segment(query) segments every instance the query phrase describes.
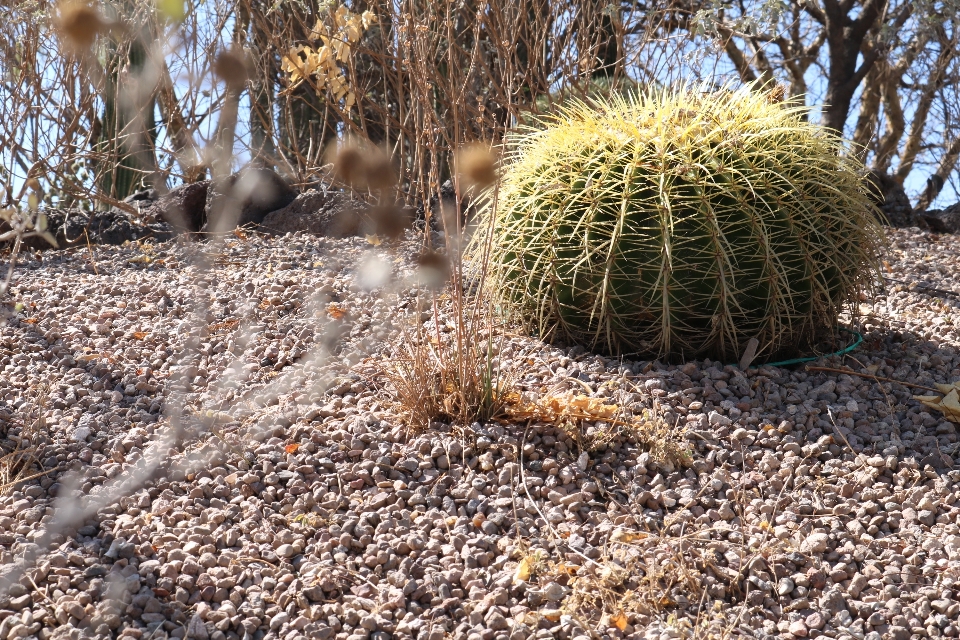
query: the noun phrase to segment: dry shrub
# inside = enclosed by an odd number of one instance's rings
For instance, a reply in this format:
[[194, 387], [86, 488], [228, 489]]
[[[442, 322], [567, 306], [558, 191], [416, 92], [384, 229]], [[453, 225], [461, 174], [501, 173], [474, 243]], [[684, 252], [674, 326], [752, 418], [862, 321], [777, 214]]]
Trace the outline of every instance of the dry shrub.
[[475, 327], [467, 322], [451, 331], [442, 331], [434, 325], [434, 331], [422, 325], [406, 330], [384, 372], [403, 416], [410, 427], [416, 430], [424, 429], [437, 422], [442, 422], [465, 426], [477, 422], [487, 422], [503, 415], [510, 398], [514, 375], [501, 369], [494, 361], [502, 338], [486, 330], [490, 327]]
[[28, 414], [23, 417], [23, 421], [16, 424], [19, 428], [17, 435], [10, 435], [11, 428], [16, 428], [13, 423], [1, 424], [4, 431], [5, 440], [0, 442], [0, 494], [6, 495], [24, 483], [47, 474], [56, 469], [42, 469], [37, 456], [36, 438], [45, 436], [47, 426], [43, 416], [43, 408], [47, 400], [47, 389], [39, 388], [34, 391], [34, 401], [26, 406], [35, 407], [35, 415]]
[[[739, 529], [747, 543], [737, 544], [717, 539], [717, 534], [731, 532], [711, 525], [684, 524], [669, 516], [658, 531], [638, 530], [632, 523], [617, 527], [610, 523], [603, 525], [601, 531], [606, 539], [600, 558], [572, 560], [549, 556], [542, 551], [522, 554], [516, 568], [515, 580], [529, 583], [529, 588], [540, 589], [554, 582], [565, 589], [563, 600], [532, 616], [545, 615], [554, 622], [562, 615], [570, 615], [581, 627], [603, 633], [610, 627], [629, 632], [629, 627], [642, 630], [655, 621], [687, 638], [723, 638], [738, 626], [749, 607], [747, 600], [749, 593], [758, 589], [749, 579], [755, 568], [765, 569], [767, 557], [790, 550], [787, 544], [772, 537], [763, 525], [743, 524]], [[565, 522], [550, 531], [556, 545], [576, 532]], [[739, 569], [718, 565], [717, 558], [723, 551], [740, 557]]]

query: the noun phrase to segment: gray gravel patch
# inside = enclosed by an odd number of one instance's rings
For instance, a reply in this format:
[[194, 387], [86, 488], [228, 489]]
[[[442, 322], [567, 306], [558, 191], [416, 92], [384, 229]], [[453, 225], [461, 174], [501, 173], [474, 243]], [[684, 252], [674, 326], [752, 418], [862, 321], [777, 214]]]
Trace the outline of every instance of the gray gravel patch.
[[[408, 281], [421, 240], [412, 235], [396, 246], [373, 246], [363, 239], [324, 240], [301, 235], [272, 238], [239, 234], [216, 251], [193, 245], [147, 243], [43, 253], [18, 267], [7, 324], [0, 328], [0, 427], [4, 452], [33, 451], [40, 476], [10, 487], [0, 499], [0, 563], [11, 584], [0, 598], [0, 638], [390, 639], [651, 638], [716, 637], [877, 639], [960, 636], [960, 477], [957, 428], [913, 399], [916, 389], [851, 375], [764, 366], [746, 371], [707, 361], [676, 365], [615, 360], [514, 336], [498, 356], [503, 365], [521, 370], [518, 390], [531, 396], [569, 390], [614, 402], [626, 416], [658, 415], [688, 452], [681, 461], [653, 456], [635, 430], [599, 423], [442, 425], [418, 435], [402, 427], [379, 372], [403, 316], [433, 321], [415, 305], [416, 284]], [[953, 290], [960, 254], [953, 237], [894, 229], [886, 269], [898, 282], [860, 308], [864, 344], [849, 357], [815, 363], [925, 386], [960, 379], [959, 298], [932, 291]], [[382, 284], [387, 271], [402, 279], [397, 285]], [[9, 453], [1, 469], [16, 473]]]

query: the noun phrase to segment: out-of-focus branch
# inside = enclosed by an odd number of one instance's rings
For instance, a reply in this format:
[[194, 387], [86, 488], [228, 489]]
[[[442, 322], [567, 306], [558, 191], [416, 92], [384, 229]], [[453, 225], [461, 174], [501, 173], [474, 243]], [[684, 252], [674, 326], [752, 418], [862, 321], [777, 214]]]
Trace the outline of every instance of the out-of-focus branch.
[[861, 162], [864, 162], [869, 151], [869, 146], [875, 137], [882, 95], [879, 67], [874, 67], [868, 75], [860, 100], [859, 115], [854, 130], [852, 140], [855, 146], [854, 151]]
[[938, 94], [944, 83], [947, 70], [956, 57], [958, 42], [958, 30], [954, 29], [951, 37], [947, 40], [945, 32], [941, 31], [939, 35], [940, 45], [940, 52], [935, 63], [919, 93], [910, 126], [910, 130], [900, 155], [900, 160], [896, 175], [897, 179], [902, 183], [913, 169], [922, 144], [930, 111]]
[[960, 135], [957, 135], [950, 144], [940, 162], [936, 171], [928, 177], [928, 187], [920, 197], [914, 210], [921, 211], [925, 211], [934, 200], [938, 197], [944, 186], [947, 178], [954, 170], [960, 157]]
[[739, 47], [734, 40], [735, 36], [733, 30], [719, 22], [717, 28], [718, 32], [722, 39], [723, 43], [723, 49], [736, 69], [742, 81], [746, 83], [757, 81], [757, 75], [750, 65], [745, 54]]
[[176, 161], [180, 165], [183, 181], [188, 183], [198, 181], [204, 176], [206, 169], [201, 161], [201, 154], [190, 129], [181, 111], [168, 65], [165, 61], [160, 65], [160, 73], [158, 91], [158, 104], [161, 115], [167, 127], [169, 136], [173, 143]]

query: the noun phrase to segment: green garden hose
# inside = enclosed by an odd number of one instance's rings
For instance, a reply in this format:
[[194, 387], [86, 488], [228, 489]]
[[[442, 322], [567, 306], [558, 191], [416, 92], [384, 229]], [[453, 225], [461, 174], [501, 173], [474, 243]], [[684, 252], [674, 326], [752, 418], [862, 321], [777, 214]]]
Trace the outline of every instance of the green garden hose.
[[[783, 367], [818, 360], [824, 355], [798, 358], [781, 361], [748, 365], [747, 369], [754, 368], [758, 368], [764, 366]], [[842, 349], [828, 355], [825, 357], [846, 355], [856, 349], [863, 341], [863, 336], [857, 331], [843, 327], [838, 327], [838, 331], [856, 336], [856, 339], [853, 343]], [[739, 365], [730, 365], [734, 367]]]

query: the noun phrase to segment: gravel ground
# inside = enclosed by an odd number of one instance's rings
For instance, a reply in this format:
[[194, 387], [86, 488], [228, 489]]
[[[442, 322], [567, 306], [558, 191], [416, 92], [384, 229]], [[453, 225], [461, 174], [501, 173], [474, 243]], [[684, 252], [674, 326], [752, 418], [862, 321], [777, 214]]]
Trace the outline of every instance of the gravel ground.
[[[437, 428], [417, 436], [402, 427], [379, 374], [397, 318], [419, 314], [410, 277], [419, 240], [373, 247], [364, 239], [266, 238], [240, 235], [218, 249], [164, 243], [76, 249], [30, 257], [18, 267], [7, 325], [0, 328], [0, 482], [0, 560], [6, 588], [0, 599], [1, 638], [465, 639], [754, 637], [886, 639], [960, 636], [960, 456], [956, 427], [911, 398], [919, 390], [845, 374], [767, 367], [744, 372], [707, 361], [674, 366], [609, 359], [512, 336], [500, 356], [528, 399], [569, 390], [616, 404], [625, 425], [550, 420]], [[849, 357], [817, 362], [924, 386], [960, 379], [959, 297], [948, 293], [960, 268], [960, 250], [954, 237], [891, 230], [887, 294], [861, 307], [865, 343]], [[648, 443], [668, 437], [674, 456]], [[401, 279], [384, 285], [389, 270]]]

